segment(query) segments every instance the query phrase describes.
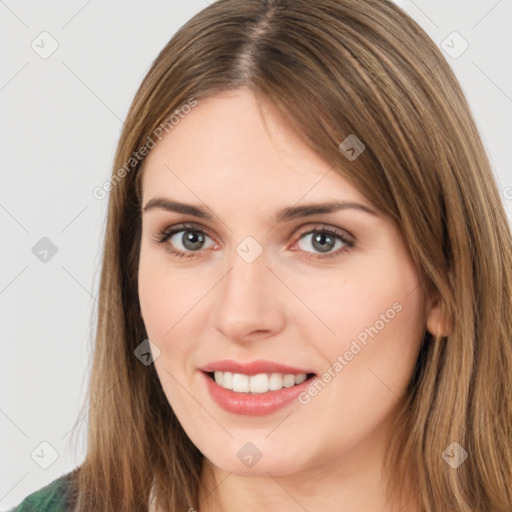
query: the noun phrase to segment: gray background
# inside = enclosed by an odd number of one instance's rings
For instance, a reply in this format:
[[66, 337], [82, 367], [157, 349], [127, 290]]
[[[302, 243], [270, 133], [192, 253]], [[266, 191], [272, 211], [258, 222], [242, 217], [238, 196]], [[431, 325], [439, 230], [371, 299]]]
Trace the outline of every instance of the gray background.
[[[134, 93], [158, 52], [184, 22], [209, 3], [205, 0], [133, 2], [86, 0], [37, 2], [0, 0], [0, 101], [2, 157], [0, 168], [0, 227], [3, 241], [0, 253], [0, 311], [2, 354], [0, 361], [1, 396], [0, 403], [0, 509], [4, 510], [19, 503], [22, 498], [77, 466], [84, 458], [86, 416], [79, 416], [86, 389], [96, 317], [100, 254], [108, 197], [98, 201], [91, 192], [108, 179], [121, 126]], [[420, 23], [444, 52], [463, 86], [475, 116], [494, 169], [509, 215], [512, 219], [512, 194], [511, 147], [512, 121], [511, 0], [397, 0], [398, 4]]]

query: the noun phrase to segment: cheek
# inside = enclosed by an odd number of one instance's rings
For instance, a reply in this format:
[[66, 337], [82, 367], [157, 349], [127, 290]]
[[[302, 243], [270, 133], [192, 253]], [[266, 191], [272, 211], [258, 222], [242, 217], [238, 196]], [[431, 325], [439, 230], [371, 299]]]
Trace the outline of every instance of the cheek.
[[298, 320], [302, 325], [302, 332], [308, 332], [310, 339], [314, 340], [327, 366], [334, 365], [340, 355], [343, 359], [343, 368], [337, 365], [338, 370], [357, 378], [367, 378], [369, 369], [379, 369], [390, 382], [403, 384], [413, 369], [426, 326], [418, 277], [410, 261], [396, 253], [391, 257], [376, 259], [371, 265], [362, 263], [362, 268], [344, 272], [335, 279], [331, 275], [302, 290], [315, 314], [304, 315]]
[[182, 373], [185, 369], [179, 363], [187, 357], [187, 352], [193, 349], [192, 345], [177, 342], [181, 338], [180, 329], [182, 325], [180, 321], [186, 313], [184, 309], [189, 301], [178, 291], [181, 285], [180, 280], [176, 275], [170, 276], [161, 265], [155, 264], [148, 264], [141, 256], [141, 263], [139, 269], [139, 298], [142, 316], [148, 337], [159, 348], [159, 355], [154, 361], [154, 366], [169, 404], [178, 409], [174, 412], [180, 411], [181, 404], [186, 403], [187, 396], [182, 394], [181, 387], [176, 383], [184, 381]]
[[145, 260], [141, 257], [141, 263], [139, 267], [138, 284], [139, 299], [142, 316], [149, 338], [154, 340], [161, 339], [165, 332], [165, 324], [170, 320], [166, 312], [168, 308], [167, 300], [168, 294], [166, 291], [167, 286], [164, 280], [158, 278], [158, 270], [153, 266], [146, 264]]
[[160, 350], [165, 350], [166, 341], [171, 339], [174, 327], [185, 313], [185, 308], [189, 302], [190, 287], [183, 286], [182, 279], [178, 273], [174, 272], [162, 262], [162, 257], [156, 257], [149, 251], [142, 250], [139, 267], [138, 280], [138, 287], [140, 306], [143, 320], [149, 338], [159, 345]]
[[[417, 293], [419, 289], [417, 276], [412, 269], [393, 269], [374, 271], [369, 265], [360, 270], [354, 269], [335, 275], [331, 273], [312, 279], [298, 279], [294, 284], [294, 291], [309, 307], [310, 313], [297, 316], [298, 321], [313, 326], [318, 326], [324, 333], [319, 339], [341, 340], [354, 337], [374, 325], [381, 331], [384, 321], [386, 326], [391, 323], [399, 324], [398, 317], [409, 317], [407, 324], [413, 325], [421, 320], [422, 305]], [[304, 310], [299, 303], [297, 310]], [[384, 268], [380, 265], [376, 264], [372, 266]]]
[[359, 287], [346, 289], [337, 303], [337, 316], [334, 307], [330, 311], [330, 318], [336, 323], [334, 329], [340, 335], [341, 340], [354, 339], [360, 340], [363, 344], [367, 341], [374, 339], [393, 339], [397, 343], [417, 334], [423, 327], [422, 304], [418, 292], [411, 292], [412, 287], [399, 284], [393, 287], [381, 287], [374, 285], [364, 290]]
[[165, 262], [165, 257], [143, 258], [145, 254], [141, 253], [138, 281], [139, 298], [142, 316], [148, 337], [160, 348], [161, 357], [155, 360], [156, 369], [161, 375], [164, 367], [174, 373], [180, 373], [189, 370], [181, 365], [197, 348], [199, 337], [196, 332], [199, 326], [204, 326], [205, 302], [200, 302], [206, 292], [212, 285], [192, 270], [188, 269], [179, 270]]
[[362, 300], [352, 305], [344, 325], [338, 324], [340, 336], [335, 353], [330, 352], [330, 359], [334, 361], [342, 354], [342, 372], [351, 389], [356, 389], [357, 401], [363, 403], [367, 400], [374, 404], [378, 402], [393, 404], [398, 397], [404, 394], [412, 376], [425, 330], [420, 289], [419, 287], [411, 293], [411, 287], [404, 285], [386, 291], [379, 289], [373, 299]]

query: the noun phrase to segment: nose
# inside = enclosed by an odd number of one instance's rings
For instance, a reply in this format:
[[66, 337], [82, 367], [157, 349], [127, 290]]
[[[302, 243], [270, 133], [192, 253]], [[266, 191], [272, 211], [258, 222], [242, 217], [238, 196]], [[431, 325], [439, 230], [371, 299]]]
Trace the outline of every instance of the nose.
[[231, 261], [232, 264], [230, 270], [218, 286], [215, 298], [215, 326], [224, 336], [232, 341], [239, 342], [249, 341], [258, 338], [271, 336], [281, 331], [285, 324], [285, 312], [283, 308], [284, 304], [280, 299], [282, 291], [279, 286], [280, 282], [269, 268], [263, 252], [255, 261], [249, 263], [235, 253]]

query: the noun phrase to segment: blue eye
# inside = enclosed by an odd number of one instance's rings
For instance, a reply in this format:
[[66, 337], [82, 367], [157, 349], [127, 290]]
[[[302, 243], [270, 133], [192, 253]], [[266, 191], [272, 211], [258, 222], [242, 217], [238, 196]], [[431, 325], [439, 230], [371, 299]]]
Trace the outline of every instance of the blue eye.
[[[313, 259], [320, 259], [339, 255], [341, 251], [344, 252], [355, 246], [353, 240], [348, 238], [344, 233], [335, 229], [328, 227], [323, 227], [310, 230], [300, 236], [298, 244], [300, 248], [306, 252], [315, 253], [315, 256], [308, 256]], [[314, 248], [314, 251], [308, 251], [304, 246], [300, 247], [300, 242], [307, 239], [307, 244]]]
[[[175, 227], [170, 230], [167, 229], [159, 233], [157, 237], [157, 242], [164, 244], [168, 241], [172, 243], [166, 245], [166, 250], [172, 254], [181, 257], [195, 257], [194, 253], [210, 246], [205, 246], [205, 242], [208, 238], [213, 245], [213, 240], [203, 231], [193, 226], [180, 225]], [[177, 249], [173, 249], [173, 247], [178, 247]]]
[[[331, 251], [335, 248], [339, 248], [345, 245], [345, 242], [338, 237], [324, 232], [317, 231], [315, 232], [311, 232], [306, 234], [301, 237], [300, 241], [306, 240], [318, 251], [321, 253], [326, 253]], [[302, 249], [308, 251], [303, 246]], [[338, 247], [335, 246], [338, 244]]]
[[[355, 246], [354, 241], [342, 231], [328, 226], [324, 226], [315, 228], [301, 234], [296, 243], [301, 251], [311, 254], [306, 258], [313, 259], [320, 259], [337, 256]], [[171, 227], [159, 232], [155, 239], [158, 243], [165, 244], [165, 250], [174, 256], [190, 258], [200, 256], [201, 249], [211, 248], [215, 243], [203, 230], [194, 225], [181, 224], [181, 225]], [[304, 247], [303, 240], [313, 248], [313, 252]]]
[[204, 248], [206, 239], [209, 238], [204, 232], [188, 230], [181, 230], [175, 233], [168, 239], [176, 246], [177, 242], [181, 243], [183, 249], [179, 249], [180, 251], [184, 250], [193, 251], [197, 251]]

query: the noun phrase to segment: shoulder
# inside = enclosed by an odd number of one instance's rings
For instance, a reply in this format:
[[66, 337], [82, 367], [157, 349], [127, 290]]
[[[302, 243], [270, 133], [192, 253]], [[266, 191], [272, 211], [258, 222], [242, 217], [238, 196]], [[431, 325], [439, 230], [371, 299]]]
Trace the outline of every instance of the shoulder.
[[55, 480], [29, 495], [18, 505], [7, 512], [72, 512], [67, 503], [68, 494], [70, 490], [72, 471]]

